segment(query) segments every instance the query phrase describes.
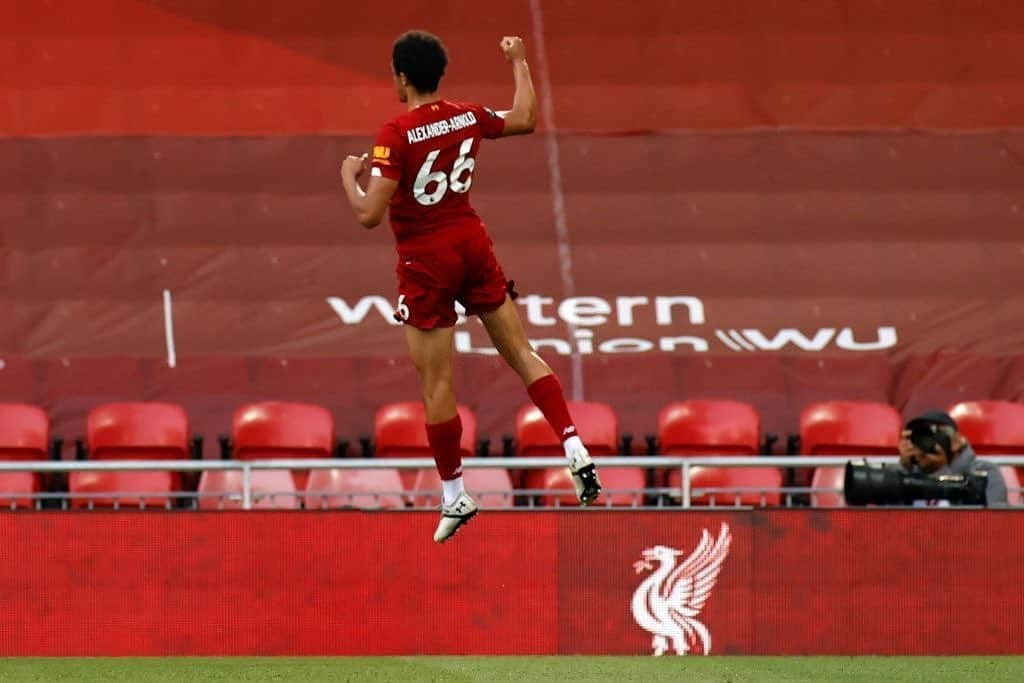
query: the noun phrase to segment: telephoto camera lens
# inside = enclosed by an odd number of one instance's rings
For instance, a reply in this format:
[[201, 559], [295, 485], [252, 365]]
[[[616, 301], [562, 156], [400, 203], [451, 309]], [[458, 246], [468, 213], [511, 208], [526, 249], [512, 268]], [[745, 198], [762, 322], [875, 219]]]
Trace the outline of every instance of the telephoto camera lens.
[[847, 504], [853, 506], [870, 505], [908, 505], [917, 500], [947, 500], [954, 504], [986, 506], [987, 502], [987, 473], [975, 472], [962, 475], [942, 475], [935, 477], [919, 474], [907, 474], [898, 466], [862, 460], [847, 462], [844, 479], [844, 494]]

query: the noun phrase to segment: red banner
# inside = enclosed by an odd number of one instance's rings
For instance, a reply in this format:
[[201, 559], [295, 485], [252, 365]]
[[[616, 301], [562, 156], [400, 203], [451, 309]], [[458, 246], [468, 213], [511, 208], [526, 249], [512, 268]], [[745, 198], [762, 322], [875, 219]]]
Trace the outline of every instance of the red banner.
[[[486, 146], [472, 198], [487, 221], [503, 266], [521, 291], [518, 307], [527, 334], [573, 395], [610, 404], [640, 446], [664, 405], [681, 397], [744, 399], [760, 410], [765, 432], [796, 432], [800, 412], [809, 402], [831, 399], [882, 401], [910, 415], [968, 399], [1024, 400], [1024, 277], [1019, 246], [1024, 212], [1012, 159], [1024, 157], [1024, 133], [935, 136], [904, 132], [851, 135], [785, 131], [753, 134], [560, 137], [561, 178], [573, 252], [572, 293], [563, 283], [542, 135]], [[370, 138], [84, 138], [0, 139], [0, 155], [18, 170], [0, 204], [0, 401], [33, 402], [44, 408], [68, 444], [83, 433], [86, 411], [106, 401], [159, 400], [181, 403], [215, 456], [217, 435], [229, 430], [231, 412], [248, 400], [291, 400], [324, 404], [348, 440], [373, 431], [374, 412], [384, 403], [418, 399], [416, 375], [395, 319], [395, 251], [387, 227], [369, 233], [353, 221], [336, 184], [339, 155], [368, 148]], [[476, 412], [481, 433], [497, 445], [528, 397], [518, 377], [504, 366], [479, 323], [467, 321], [455, 328], [457, 398]], [[920, 273], [956, 254], [938, 285]], [[636, 169], [611, 180], [610, 168]], [[169, 369], [169, 336], [177, 365]], [[784, 174], [765, 174], [766, 163]]]
[[1024, 521], [1012, 511], [865, 511], [488, 513], [445, 547], [432, 544], [433, 513], [47, 513], [1, 516], [0, 583], [6, 614], [0, 626], [0, 655], [611, 654], [1004, 654], [1024, 652]]
[[[0, 50], [0, 131], [21, 135], [53, 135], [101, 132], [130, 134], [265, 135], [376, 131], [383, 111], [398, 110], [387, 62], [392, 39], [410, 26], [428, 26], [444, 38], [452, 56], [443, 86], [450, 97], [477, 99], [500, 107], [511, 101], [511, 76], [496, 46], [501, 34], [514, 29], [525, 37], [537, 78], [549, 78], [555, 119], [560, 129], [608, 132], [678, 129], [797, 128], [894, 128], [967, 130], [1018, 127], [1024, 110], [1024, 83], [1021, 79], [1024, 9], [1015, 2], [901, 0], [898, 4], [843, 0], [809, 5], [801, 0], [780, 0], [770, 3], [710, 3], [699, 0], [648, 1], [640, 12], [622, 12], [619, 1], [591, 0], [584, 14], [573, 0], [482, 5], [472, 0], [429, 3], [395, 0], [384, 13], [377, 5], [294, 0], [255, 11], [244, 1], [201, 2], [176, 0], [53, 0], [47, 3], [0, 3], [0, 23], [18, 47]], [[530, 29], [542, 25], [543, 37]]]

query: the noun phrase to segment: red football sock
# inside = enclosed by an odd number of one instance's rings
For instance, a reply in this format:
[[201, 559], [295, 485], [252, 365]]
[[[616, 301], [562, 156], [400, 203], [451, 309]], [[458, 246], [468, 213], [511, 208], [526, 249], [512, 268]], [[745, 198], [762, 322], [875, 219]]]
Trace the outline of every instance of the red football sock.
[[528, 386], [527, 390], [532, 401], [540, 410], [558, 437], [563, 442], [570, 437], [577, 435], [577, 431], [568, 409], [560, 382], [554, 374], [550, 374], [538, 379]]
[[462, 459], [460, 446], [462, 431], [461, 417], [457, 414], [452, 418], [445, 422], [433, 424], [426, 424], [427, 438], [432, 450], [438, 472], [442, 480], [446, 481], [455, 479], [462, 475]]

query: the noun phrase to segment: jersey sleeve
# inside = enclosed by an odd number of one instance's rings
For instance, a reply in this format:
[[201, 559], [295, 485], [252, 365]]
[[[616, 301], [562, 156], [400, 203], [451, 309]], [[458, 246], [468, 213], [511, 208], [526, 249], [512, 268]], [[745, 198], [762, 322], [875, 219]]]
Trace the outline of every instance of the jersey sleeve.
[[371, 153], [371, 176], [382, 177], [396, 181], [400, 179], [402, 167], [402, 155], [405, 141], [394, 123], [389, 123], [383, 126], [376, 139]]
[[490, 139], [498, 138], [503, 134], [505, 126], [505, 122], [503, 118], [494, 111], [486, 107], [479, 105], [474, 105], [473, 110], [480, 126], [484, 137]]

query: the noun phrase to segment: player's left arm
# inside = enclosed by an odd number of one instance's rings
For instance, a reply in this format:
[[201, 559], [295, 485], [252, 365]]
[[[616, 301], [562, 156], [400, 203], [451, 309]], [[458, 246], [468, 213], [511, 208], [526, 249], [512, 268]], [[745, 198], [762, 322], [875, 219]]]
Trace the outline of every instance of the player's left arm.
[[343, 186], [351, 208], [358, 222], [366, 228], [371, 229], [379, 225], [383, 218], [389, 203], [398, 186], [398, 181], [374, 174], [370, 175], [365, 191], [358, 181], [363, 175], [367, 175], [368, 165], [367, 154], [360, 156], [349, 156], [343, 161], [341, 172]]
[[498, 116], [504, 119], [504, 125], [500, 132], [492, 137], [503, 137], [533, 133], [536, 127], [538, 104], [526, 57], [524, 41], [519, 36], [506, 36], [500, 41], [500, 46], [507, 60], [512, 66], [515, 86], [512, 107], [508, 110], [499, 112]]

